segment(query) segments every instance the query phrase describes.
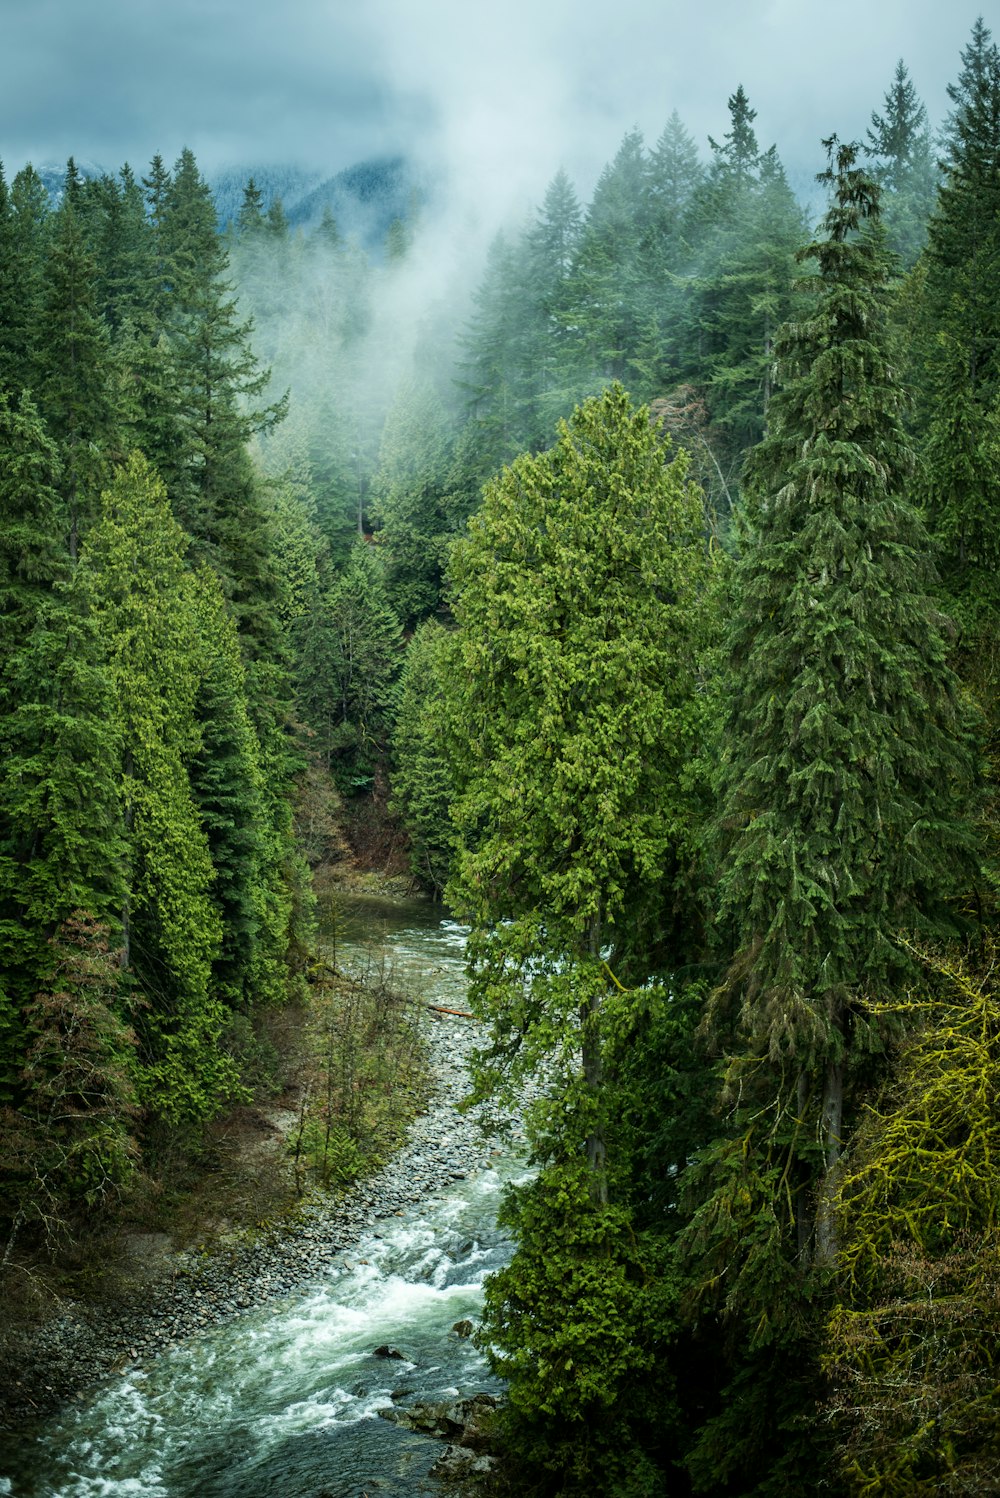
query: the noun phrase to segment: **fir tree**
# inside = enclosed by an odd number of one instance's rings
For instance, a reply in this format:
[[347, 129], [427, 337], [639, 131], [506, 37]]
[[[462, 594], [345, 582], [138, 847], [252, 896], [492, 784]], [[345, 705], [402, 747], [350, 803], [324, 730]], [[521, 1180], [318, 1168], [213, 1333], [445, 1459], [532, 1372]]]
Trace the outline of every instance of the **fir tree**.
[[926, 241], [928, 220], [934, 204], [937, 179], [926, 109], [918, 97], [904, 63], [901, 59], [897, 65], [891, 87], [884, 96], [883, 113], [873, 111], [867, 135], [866, 154], [875, 159], [874, 174], [883, 190], [882, 209], [887, 228], [887, 243], [905, 268], [912, 266]]
[[[894, 934], [907, 925], [940, 930], [946, 903], [968, 871], [960, 798], [969, 773], [954, 679], [948, 670], [946, 629], [931, 600], [927, 537], [907, 494], [913, 464], [900, 420], [901, 397], [885, 353], [885, 262], [877, 239], [857, 232], [878, 215], [878, 188], [856, 165], [856, 148], [833, 143], [827, 180], [835, 189], [824, 238], [801, 253], [816, 260], [813, 316], [783, 328], [776, 350], [783, 385], [772, 399], [767, 436], [747, 461], [751, 531], [733, 582], [735, 611], [730, 640], [732, 693], [724, 763], [722, 825], [727, 829], [722, 881], [722, 914], [733, 921], [737, 953], [726, 989], [740, 1000], [738, 1030], [754, 1066], [785, 1070], [826, 1161], [817, 1186], [814, 1251], [827, 1264], [835, 1250], [830, 1205], [842, 1147], [845, 1099], [862, 1038], [855, 1034], [858, 1000], [885, 990], [905, 967]], [[799, 1197], [799, 1217], [808, 1210], [808, 1191]]]
[[202, 743], [195, 711], [198, 687], [198, 624], [190, 580], [183, 563], [184, 537], [169, 508], [163, 487], [141, 455], [134, 455], [102, 498], [102, 517], [91, 534], [81, 566], [114, 684], [126, 839], [127, 890], [122, 912], [125, 961], [148, 1002], [140, 1018], [143, 1099], [158, 1115], [178, 1124], [193, 1125], [214, 1114], [236, 1088], [234, 1067], [218, 1046], [226, 1011], [212, 989], [213, 964], [218, 960], [223, 921], [213, 897], [214, 874], [209, 843], [188, 770]]
[[[734, 572], [729, 639], [729, 710], [722, 740], [720, 914], [734, 941], [730, 969], [710, 1009], [710, 1024], [729, 1052], [726, 1094], [731, 1134], [701, 1154], [696, 1192], [705, 1193], [685, 1236], [689, 1271], [711, 1307], [726, 1311], [739, 1351], [722, 1410], [704, 1429], [691, 1460], [745, 1486], [770, 1468], [772, 1480], [787, 1483], [807, 1453], [808, 1431], [786, 1441], [778, 1467], [772, 1436], [789, 1413], [819, 1396], [818, 1371], [808, 1352], [817, 1314], [813, 1293], [837, 1263], [836, 1204], [844, 1156], [883, 1036], [868, 1006], [906, 979], [908, 963], [899, 932], [951, 930], [948, 904], [971, 874], [970, 837], [962, 819], [970, 788], [970, 761], [955, 681], [947, 665], [947, 629], [933, 601], [928, 539], [908, 493], [913, 465], [900, 418], [901, 394], [886, 352], [885, 311], [888, 272], [879, 236], [869, 231], [878, 211], [878, 187], [856, 164], [857, 148], [832, 142], [826, 182], [834, 189], [823, 236], [799, 257], [814, 263], [809, 314], [781, 329], [775, 349], [780, 381], [769, 408], [767, 434], [747, 460], [748, 513], [744, 552]], [[781, 1365], [780, 1384], [767, 1373]]]

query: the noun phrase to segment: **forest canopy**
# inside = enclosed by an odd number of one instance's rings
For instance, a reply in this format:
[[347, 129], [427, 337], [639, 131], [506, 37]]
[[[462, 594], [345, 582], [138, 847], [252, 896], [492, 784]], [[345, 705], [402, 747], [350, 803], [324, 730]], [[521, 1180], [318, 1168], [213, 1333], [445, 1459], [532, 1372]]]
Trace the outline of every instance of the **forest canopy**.
[[537, 1088], [525, 1118], [534, 1172], [502, 1207], [517, 1248], [489, 1285], [480, 1342], [510, 1391], [500, 1435], [505, 1491], [537, 1494], [990, 1493], [1000, 1487], [996, 1250], [998, 595], [1000, 428], [1000, 53], [981, 20], [965, 46], [938, 137], [901, 60], [862, 140], [817, 142], [821, 219], [798, 201], [742, 84], [728, 97], [728, 129], [703, 151], [675, 112], [652, 145], [630, 130], [583, 203], [561, 170], [528, 220], [497, 232], [471, 299], [403, 313], [422, 249], [420, 201], [365, 248], [328, 213], [304, 230], [251, 177], [225, 224], [192, 152], [112, 176], [67, 169], [57, 193], [30, 166], [0, 181], [0, 1093], [3, 1256], [43, 1256], [125, 1210], [138, 1179], [250, 1094], [263, 1015], [306, 1001], [315, 975], [311, 864], [389, 862], [468, 924], [470, 1000], [485, 1029], [475, 1095], [500, 1101]]

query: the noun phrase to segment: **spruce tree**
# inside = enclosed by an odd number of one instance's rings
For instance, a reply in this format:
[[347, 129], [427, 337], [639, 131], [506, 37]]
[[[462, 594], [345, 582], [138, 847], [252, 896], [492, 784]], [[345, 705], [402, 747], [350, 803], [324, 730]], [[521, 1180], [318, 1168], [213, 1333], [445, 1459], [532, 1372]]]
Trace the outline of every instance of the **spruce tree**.
[[834, 190], [822, 237], [799, 255], [812, 268], [808, 314], [782, 328], [775, 346], [779, 384], [769, 406], [767, 434], [746, 462], [747, 511], [743, 553], [734, 571], [729, 636], [728, 712], [721, 743], [720, 916], [733, 947], [728, 972], [709, 1010], [709, 1026], [727, 1054], [727, 1133], [698, 1163], [700, 1204], [685, 1235], [688, 1269], [708, 1306], [727, 1315], [738, 1351], [721, 1412], [703, 1431], [691, 1461], [744, 1483], [770, 1470], [772, 1488], [819, 1454], [787, 1439], [777, 1467], [773, 1435], [819, 1397], [818, 1370], [809, 1351], [817, 1313], [815, 1295], [837, 1263], [836, 1206], [843, 1156], [885, 1037], [870, 1008], [911, 976], [899, 932], [953, 930], [949, 905], [971, 874], [970, 838], [963, 820], [970, 790], [970, 762], [956, 682], [947, 664], [948, 630], [934, 602], [929, 540], [910, 497], [912, 459], [900, 419], [902, 395], [885, 349], [886, 259], [877, 233], [878, 187], [857, 165], [857, 148], [831, 141], [825, 182]]
[[213, 966], [219, 960], [223, 921], [212, 890], [215, 882], [209, 839], [189, 774], [203, 741], [197, 716], [199, 633], [191, 579], [184, 566], [184, 536], [169, 510], [164, 488], [141, 455], [135, 454], [102, 497], [102, 514], [89, 539], [80, 565], [114, 685], [126, 845], [126, 890], [121, 913], [125, 962], [147, 1001], [137, 1024], [141, 1045], [143, 1099], [158, 1115], [176, 1123], [194, 1125], [215, 1113], [236, 1087], [235, 1071], [219, 1044], [227, 1012], [212, 988]]
[[900, 420], [901, 395], [885, 353], [885, 262], [878, 238], [858, 232], [878, 216], [878, 189], [856, 163], [856, 148], [830, 142], [831, 166], [823, 178], [835, 188], [823, 238], [801, 253], [816, 262], [813, 315], [782, 330], [776, 349], [782, 384], [772, 401], [767, 435], [747, 461], [751, 530], [734, 578], [734, 615], [730, 638], [731, 708], [725, 737], [722, 826], [726, 829], [721, 887], [723, 919], [732, 920], [737, 948], [726, 989], [740, 1002], [737, 1030], [751, 1057], [794, 1089], [824, 1159], [809, 1232], [817, 1257], [830, 1263], [835, 1245], [829, 1207], [842, 1147], [845, 1102], [859, 1046], [863, 1002], [888, 988], [905, 967], [895, 937], [904, 926], [939, 930], [968, 866], [961, 811], [969, 768], [954, 678], [948, 669], [946, 628], [932, 601], [927, 536], [907, 493], [913, 463]]
[[918, 97], [902, 58], [897, 64], [892, 85], [884, 97], [883, 112], [873, 111], [867, 135], [866, 153], [875, 160], [873, 173], [883, 190], [883, 214], [887, 229], [887, 243], [905, 268], [912, 266], [926, 241], [928, 220], [934, 204], [937, 176], [926, 109]]
[[62, 462], [60, 483], [65, 513], [64, 524], [70, 556], [76, 559], [80, 538], [96, 512], [100, 490], [109, 472], [117, 435], [109, 338], [98, 305], [97, 266], [88, 246], [84, 224], [69, 192], [56, 216], [44, 277], [35, 386], [48, 429], [59, 449]]

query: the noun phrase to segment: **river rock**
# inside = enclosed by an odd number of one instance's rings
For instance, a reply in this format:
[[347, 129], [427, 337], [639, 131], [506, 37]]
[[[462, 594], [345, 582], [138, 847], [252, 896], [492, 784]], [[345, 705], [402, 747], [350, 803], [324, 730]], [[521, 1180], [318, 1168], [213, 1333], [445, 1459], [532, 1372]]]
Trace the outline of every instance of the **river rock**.
[[467, 1338], [471, 1336], [474, 1330], [474, 1324], [471, 1319], [464, 1318], [453, 1324], [452, 1331], [460, 1338]]
[[475, 1475], [484, 1475], [491, 1470], [493, 1463], [490, 1457], [457, 1445], [448, 1445], [442, 1454], [429, 1470], [429, 1476], [445, 1482], [461, 1482]]
[[405, 1355], [401, 1350], [394, 1346], [387, 1344], [383, 1344], [373, 1350], [373, 1355], [381, 1358], [408, 1361]]

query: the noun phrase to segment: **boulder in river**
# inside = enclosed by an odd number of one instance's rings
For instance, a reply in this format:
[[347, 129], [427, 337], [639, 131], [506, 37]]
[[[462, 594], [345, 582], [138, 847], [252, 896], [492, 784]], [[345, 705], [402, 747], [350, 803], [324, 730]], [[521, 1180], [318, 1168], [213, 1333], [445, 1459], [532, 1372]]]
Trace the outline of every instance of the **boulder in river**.
[[373, 1355], [381, 1358], [408, 1361], [405, 1354], [401, 1350], [394, 1346], [387, 1344], [382, 1344], [374, 1349]]
[[463, 1318], [452, 1325], [452, 1331], [460, 1338], [467, 1338], [471, 1336], [474, 1330], [474, 1325], [471, 1319], [467, 1318]]
[[489, 1446], [489, 1418], [498, 1405], [498, 1399], [487, 1393], [479, 1393], [469, 1397], [439, 1401], [419, 1401], [406, 1408], [386, 1407], [378, 1411], [380, 1417], [411, 1431], [448, 1441], [462, 1447], [483, 1449]]
[[492, 1457], [455, 1445], [448, 1445], [429, 1471], [430, 1476], [446, 1482], [462, 1482], [472, 1476], [488, 1473], [492, 1466]]

